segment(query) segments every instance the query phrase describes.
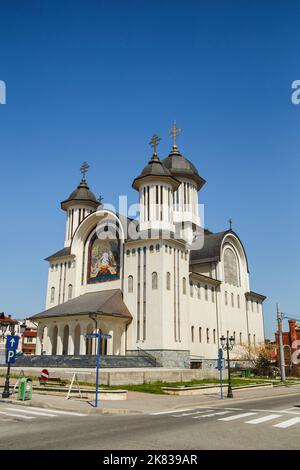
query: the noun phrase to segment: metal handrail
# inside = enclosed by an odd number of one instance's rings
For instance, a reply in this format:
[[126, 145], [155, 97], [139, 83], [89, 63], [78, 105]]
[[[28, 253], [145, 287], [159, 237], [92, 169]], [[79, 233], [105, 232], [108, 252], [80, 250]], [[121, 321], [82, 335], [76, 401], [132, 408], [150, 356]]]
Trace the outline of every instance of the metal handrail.
[[139, 347], [137, 347], [138, 353], [139, 356], [141, 352], [141, 355], [149, 359], [152, 364], [156, 367], [157, 367], [158, 363], [157, 359], [152, 355], [148, 352]]

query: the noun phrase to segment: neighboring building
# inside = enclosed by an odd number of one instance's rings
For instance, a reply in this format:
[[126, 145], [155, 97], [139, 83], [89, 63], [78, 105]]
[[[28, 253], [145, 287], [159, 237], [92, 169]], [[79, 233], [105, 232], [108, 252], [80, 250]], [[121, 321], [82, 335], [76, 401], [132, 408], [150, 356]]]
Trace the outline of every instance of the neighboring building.
[[0, 349], [5, 350], [6, 336], [11, 334], [18, 331], [18, 321], [13, 319], [12, 318], [10, 314], [6, 316], [4, 312], [0, 313]]
[[[180, 153], [175, 141], [178, 130], [173, 127], [174, 144], [168, 157], [161, 161], [156, 152], [157, 141], [153, 139], [154, 152], [149, 162], [133, 182], [133, 187], [139, 194], [139, 220], [133, 220], [105, 208], [90, 190], [85, 177], [87, 165], [82, 166], [83, 177], [79, 185], [60, 206], [66, 212], [65, 247], [48, 257], [49, 271], [45, 310], [31, 318], [38, 323], [36, 354], [77, 356], [95, 353], [93, 341], [84, 337], [96, 327], [91, 315], [96, 318], [102, 332], [111, 334], [112, 339], [102, 343], [102, 353], [108, 355], [133, 355], [141, 348], [156, 357], [163, 366], [189, 367], [193, 361], [203, 365], [214, 364], [217, 357], [220, 335], [235, 335], [236, 343], [258, 343], [264, 341], [263, 304], [265, 297], [250, 290], [248, 260], [241, 240], [231, 228], [217, 233], [200, 229], [200, 215], [198, 209], [198, 194], [205, 182], [193, 164]], [[204, 235], [204, 244], [195, 248], [195, 235], [199, 241]], [[113, 224], [117, 233], [111, 238]]]
[[22, 344], [21, 346], [23, 354], [28, 355], [34, 355], [36, 351], [36, 343], [37, 329], [37, 325], [32, 322], [31, 321], [26, 319], [22, 323], [23, 330], [22, 337]]
[[[297, 358], [300, 363], [300, 351], [298, 355], [297, 352], [300, 348], [300, 324], [297, 324], [295, 320], [288, 320], [289, 327], [289, 331], [282, 333], [283, 344], [285, 365], [287, 374], [296, 375], [300, 376], [300, 367], [297, 363]], [[279, 343], [278, 330], [275, 334], [276, 345], [277, 355], [277, 364], [280, 365], [280, 358]]]

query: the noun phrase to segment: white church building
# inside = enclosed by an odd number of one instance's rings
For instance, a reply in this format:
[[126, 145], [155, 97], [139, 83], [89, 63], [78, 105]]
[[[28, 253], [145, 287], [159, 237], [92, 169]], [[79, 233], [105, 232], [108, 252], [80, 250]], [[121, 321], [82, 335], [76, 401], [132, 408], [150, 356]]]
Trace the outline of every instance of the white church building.
[[263, 302], [266, 297], [250, 290], [248, 261], [243, 244], [232, 228], [216, 233], [201, 229], [201, 215], [199, 211], [199, 193], [205, 182], [193, 164], [181, 154], [176, 144], [176, 136], [179, 130], [173, 125], [173, 146], [169, 155], [161, 160], [157, 154], [158, 136], [152, 137], [153, 156], [132, 185], [139, 195], [139, 215], [133, 219], [109, 210], [97, 199], [87, 184], [86, 175], [88, 166], [85, 162], [81, 169], [83, 175], [80, 184], [60, 206], [66, 213], [66, 223], [64, 247], [47, 258], [49, 269], [45, 311], [31, 317], [38, 325], [36, 355], [64, 356], [73, 357], [77, 364], [87, 356], [95, 355], [95, 340], [86, 338], [86, 334], [97, 331], [111, 335], [111, 339], [103, 339], [101, 349], [102, 355], [117, 357], [144, 354], [156, 358], [157, 364], [167, 367], [200, 367], [216, 361], [222, 335], [234, 335], [236, 344], [255, 344], [264, 341]]

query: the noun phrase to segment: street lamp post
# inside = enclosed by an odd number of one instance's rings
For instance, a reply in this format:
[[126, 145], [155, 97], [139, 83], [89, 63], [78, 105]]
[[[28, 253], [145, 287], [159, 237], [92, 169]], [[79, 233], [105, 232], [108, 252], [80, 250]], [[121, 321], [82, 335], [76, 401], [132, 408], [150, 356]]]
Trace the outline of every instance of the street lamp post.
[[228, 377], [228, 389], [227, 398], [233, 398], [230, 369], [230, 358], [229, 353], [233, 348], [235, 343], [235, 339], [234, 336], [229, 337], [229, 332], [227, 332], [227, 337], [225, 338], [223, 334], [220, 339], [220, 340], [223, 351], [227, 351], [227, 357]]

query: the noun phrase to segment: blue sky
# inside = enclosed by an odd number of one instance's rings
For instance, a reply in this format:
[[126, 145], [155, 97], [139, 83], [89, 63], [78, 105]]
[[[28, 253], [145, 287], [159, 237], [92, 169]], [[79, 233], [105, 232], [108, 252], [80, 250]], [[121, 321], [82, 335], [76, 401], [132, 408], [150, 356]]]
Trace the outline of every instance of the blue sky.
[[0, 255], [0, 310], [17, 317], [26, 317], [44, 308], [47, 271], [45, 257], [63, 246], [66, 214], [60, 210], [60, 203], [78, 184], [80, 178], [79, 167], [84, 159], [90, 163], [88, 182], [97, 195], [101, 192], [106, 202], [117, 204], [118, 194], [127, 194], [130, 202], [136, 202], [137, 195], [130, 185], [150, 157], [149, 139], [155, 132], [161, 136], [160, 157], [167, 156], [171, 146], [168, 130], [174, 119], [183, 130], [178, 140], [179, 147], [187, 158], [191, 159], [207, 182], [200, 194], [200, 202], [205, 204], [205, 225], [215, 232], [227, 228], [229, 216], [247, 251], [251, 273], [251, 289], [269, 296], [265, 306], [266, 334], [270, 337], [274, 329], [275, 303], [280, 302], [283, 311], [300, 316], [298, 294], [300, 275], [299, 232], [300, 171], [299, 146], [300, 107], [291, 103], [291, 82], [300, 78], [299, 26], [300, 4], [296, 1], [243, 0], [203, 1], [198, 0], [48, 1], [1, 0], [0, 5], [0, 77], [7, 85], [7, 105], [0, 105], [1, 208]]

